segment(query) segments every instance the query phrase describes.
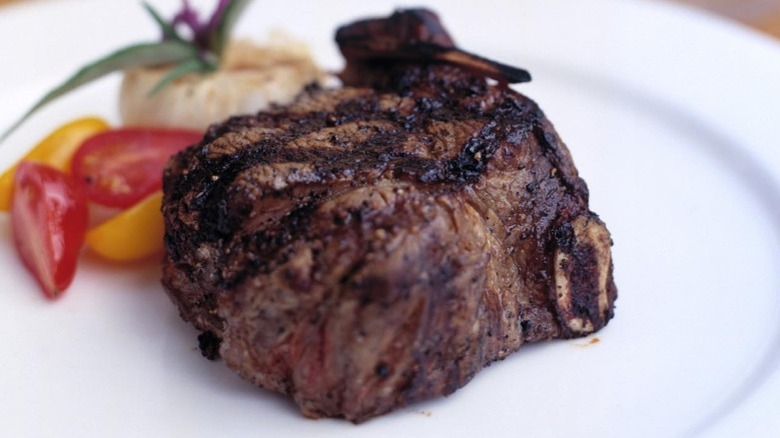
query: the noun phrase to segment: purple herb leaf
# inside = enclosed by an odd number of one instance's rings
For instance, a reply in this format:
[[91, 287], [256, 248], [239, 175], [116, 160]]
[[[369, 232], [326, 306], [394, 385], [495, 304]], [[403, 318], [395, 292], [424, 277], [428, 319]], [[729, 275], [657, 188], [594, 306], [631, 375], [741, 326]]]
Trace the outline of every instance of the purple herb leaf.
[[225, 12], [228, 7], [233, 2], [230, 0], [219, 0], [217, 6], [211, 16], [207, 25], [208, 32], [211, 34], [218, 31], [217, 30], [223, 21], [223, 19]]
[[204, 24], [200, 22], [198, 12], [192, 8], [188, 0], [182, 0], [182, 9], [172, 18], [171, 25], [173, 28], [177, 28], [183, 25], [189, 29], [192, 35], [193, 43], [198, 49], [202, 51], [206, 49], [206, 46], [198, 39], [202, 38]]

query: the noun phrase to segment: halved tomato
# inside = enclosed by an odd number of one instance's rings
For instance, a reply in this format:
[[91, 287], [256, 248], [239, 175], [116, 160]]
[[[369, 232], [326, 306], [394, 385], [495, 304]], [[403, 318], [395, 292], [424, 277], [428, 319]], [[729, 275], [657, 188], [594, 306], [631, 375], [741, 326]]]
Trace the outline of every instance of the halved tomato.
[[120, 208], [128, 208], [162, 187], [162, 174], [165, 164], [172, 155], [197, 142], [202, 138], [203, 133], [194, 131], [131, 127], [105, 131], [87, 139], [74, 155], [71, 167], [74, 177], [90, 201], [106, 206]]
[[61, 294], [71, 283], [75, 274], [77, 258], [83, 244], [88, 220], [88, 212], [86, 200], [70, 176], [52, 167], [39, 163], [23, 161], [16, 169], [11, 214], [11, 223], [15, 246], [25, 266], [33, 273], [46, 295], [53, 298]]
[[[24, 156], [23, 160], [44, 163], [67, 173], [70, 169], [71, 160], [74, 153], [84, 140], [102, 131], [109, 129], [108, 123], [102, 119], [95, 117], [85, 117], [70, 121], [54, 130], [42, 140]], [[3, 173], [0, 177], [0, 211], [10, 211], [12, 201], [14, 175], [16, 164]]]

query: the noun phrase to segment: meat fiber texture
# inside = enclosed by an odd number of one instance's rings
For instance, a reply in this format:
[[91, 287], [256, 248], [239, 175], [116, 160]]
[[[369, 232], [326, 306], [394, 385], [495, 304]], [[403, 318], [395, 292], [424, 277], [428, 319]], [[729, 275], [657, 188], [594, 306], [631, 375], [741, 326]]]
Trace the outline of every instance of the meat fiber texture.
[[163, 210], [166, 227], [163, 284], [183, 317], [201, 331], [204, 354], [219, 356], [242, 377], [266, 389], [290, 395], [306, 417], [341, 417], [358, 423], [410, 403], [452, 393], [467, 383], [484, 366], [508, 356], [526, 342], [585, 336], [603, 327], [612, 316], [617, 292], [612, 278], [611, 237], [602, 221], [588, 209], [588, 190], [573, 164], [570, 153], [536, 103], [512, 89], [459, 66], [440, 62], [387, 62], [351, 64], [350, 68], [381, 70], [336, 90], [310, 89], [293, 104], [251, 116], [235, 117], [210, 128], [203, 141], [172, 158], [165, 172]]

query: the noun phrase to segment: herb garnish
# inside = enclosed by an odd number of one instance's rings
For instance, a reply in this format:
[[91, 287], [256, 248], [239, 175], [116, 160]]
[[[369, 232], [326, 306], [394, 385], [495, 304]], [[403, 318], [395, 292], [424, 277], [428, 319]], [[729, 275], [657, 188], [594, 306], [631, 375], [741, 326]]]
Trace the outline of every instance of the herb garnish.
[[[37, 102], [17, 121], [0, 136], [0, 143], [4, 140], [35, 112], [45, 105], [79, 87], [114, 72], [131, 68], [146, 67], [168, 64], [174, 65], [171, 70], [153, 89], [150, 94], [154, 94], [178, 78], [190, 73], [205, 74], [216, 70], [232, 30], [239, 17], [251, 0], [219, 0], [215, 10], [207, 21], [203, 22], [187, 0], [182, 0], [182, 8], [170, 21], [166, 21], [151, 5], [144, 3], [144, 7], [159, 26], [162, 33], [161, 41], [136, 44], [123, 48], [93, 62], [80, 69], [64, 82], [47, 93]], [[180, 31], [181, 27], [188, 28], [189, 38], [184, 37]]]

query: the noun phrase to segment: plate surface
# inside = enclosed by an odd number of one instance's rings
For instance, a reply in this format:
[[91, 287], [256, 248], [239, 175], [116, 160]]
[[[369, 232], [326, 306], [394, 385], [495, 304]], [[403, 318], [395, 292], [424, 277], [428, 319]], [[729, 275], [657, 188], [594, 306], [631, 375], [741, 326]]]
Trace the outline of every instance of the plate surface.
[[[0, 428], [6, 436], [331, 436], [336, 437], [461, 436], [773, 436], [780, 427], [776, 407], [780, 402], [780, 189], [780, 122], [780, 45], [734, 25], [662, 3], [623, 0], [487, 1], [477, 2], [429, 1], [460, 45], [470, 51], [530, 69], [535, 81], [517, 88], [538, 101], [566, 141], [591, 192], [591, 208], [604, 219], [613, 235], [618, 299], [615, 319], [593, 338], [531, 346], [479, 373], [471, 383], [448, 398], [415, 405], [358, 426], [337, 420], [305, 420], [290, 401], [246, 384], [220, 363], [205, 361], [197, 351], [196, 332], [180, 320], [159, 284], [159, 268], [154, 263], [131, 266], [108, 265], [85, 255], [72, 288], [55, 304], [44, 299], [12, 250], [8, 215], [0, 215], [0, 329], [3, 345], [0, 379]], [[137, 1], [61, 0], [16, 4], [0, 9], [0, 52], [9, 59], [0, 70], [0, 126], [7, 126], [45, 91], [85, 62], [127, 43], [156, 38], [157, 32]], [[261, 39], [271, 28], [280, 27], [308, 42], [323, 65], [336, 70], [342, 64], [332, 40], [335, 26], [362, 16], [387, 14], [399, 3], [354, 1], [332, 2], [254, 2], [236, 33]], [[110, 77], [46, 108], [1, 146], [0, 167], [6, 167], [54, 126], [79, 115], [98, 114], [116, 122], [117, 77]], [[177, 9], [178, 1], [154, 1], [167, 14]]]

